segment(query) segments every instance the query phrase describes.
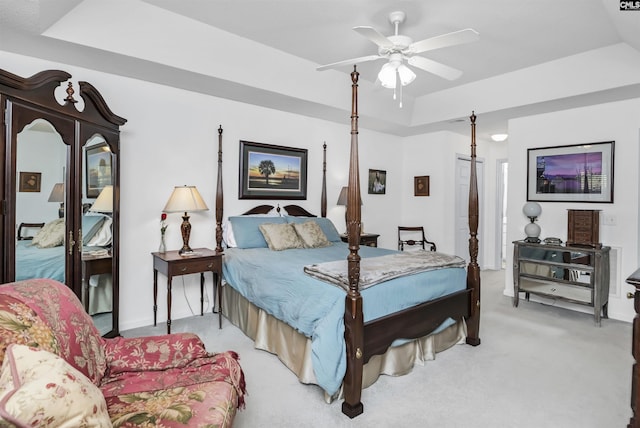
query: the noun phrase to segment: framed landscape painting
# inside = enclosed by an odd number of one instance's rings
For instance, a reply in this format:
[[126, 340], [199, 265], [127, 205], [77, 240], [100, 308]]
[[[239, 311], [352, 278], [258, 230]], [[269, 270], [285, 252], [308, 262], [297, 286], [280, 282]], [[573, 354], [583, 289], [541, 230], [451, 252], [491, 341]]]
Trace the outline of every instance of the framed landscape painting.
[[527, 200], [532, 201], [555, 202], [584, 202], [613, 203], [614, 187], [614, 141], [528, 149], [527, 182]]
[[244, 141], [240, 140], [240, 162], [239, 199], [306, 199], [307, 187], [307, 149], [294, 148]]

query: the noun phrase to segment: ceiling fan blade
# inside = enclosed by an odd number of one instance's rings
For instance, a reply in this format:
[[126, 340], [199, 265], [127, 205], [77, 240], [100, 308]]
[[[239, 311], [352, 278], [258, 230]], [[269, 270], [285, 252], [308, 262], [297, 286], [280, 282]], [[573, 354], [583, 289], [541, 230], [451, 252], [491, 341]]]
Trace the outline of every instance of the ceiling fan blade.
[[458, 78], [462, 75], [462, 71], [456, 69], [426, 58], [418, 56], [408, 58], [407, 62], [411, 65], [421, 69], [428, 72], [449, 80], [454, 80]]
[[377, 55], [370, 55], [368, 56], [360, 57], [341, 61], [333, 63], [320, 66], [315, 69], [318, 71], [323, 71], [328, 69], [337, 68], [347, 65], [351, 65], [359, 63], [366, 62], [379, 59], [384, 57]]
[[389, 48], [393, 47], [393, 43], [385, 36], [372, 27], [364, 26], [358, 26], [353, 28], [354, 31], [367, 38], [380, 47], [385, 48]]
[[414, 53], [418, 53], [450, 46], [472, 42], [479, 40], [479, 33], [472, 29], [465, 29], [449, 33], [412, 43], [409, 47], [409, 50]]

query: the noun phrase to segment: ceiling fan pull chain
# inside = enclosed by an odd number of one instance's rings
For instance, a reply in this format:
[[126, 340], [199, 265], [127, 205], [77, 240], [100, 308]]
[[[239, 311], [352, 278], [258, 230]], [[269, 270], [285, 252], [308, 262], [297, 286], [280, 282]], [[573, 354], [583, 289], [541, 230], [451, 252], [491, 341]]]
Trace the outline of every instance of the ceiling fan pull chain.
[[398, 78], [399, 80], [398, 72], [396, 68], [394, 75], [395, 77], [395, 82], [393, 96], [393, 100], [396, 100], [397, 98]]

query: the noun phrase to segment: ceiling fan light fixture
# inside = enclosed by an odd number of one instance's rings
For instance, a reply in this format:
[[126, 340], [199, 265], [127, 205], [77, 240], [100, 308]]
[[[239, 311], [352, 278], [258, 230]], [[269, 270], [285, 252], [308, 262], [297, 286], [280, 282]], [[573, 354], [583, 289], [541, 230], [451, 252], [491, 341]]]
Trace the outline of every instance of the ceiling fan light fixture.
[[388, 62], [383, 65], [378, 75], [378, 79], [380, 80], [382, 86], [386, 88], [392, 89], [396, 87], [396, 75], [397, 65], [391, 62]]
[[410, 68], [403, 64], [401, 64], [397, 69], [400, 80], [400, 81], [403, 87], [411, 83], [415, 80], [416, 76], [416, 75]]

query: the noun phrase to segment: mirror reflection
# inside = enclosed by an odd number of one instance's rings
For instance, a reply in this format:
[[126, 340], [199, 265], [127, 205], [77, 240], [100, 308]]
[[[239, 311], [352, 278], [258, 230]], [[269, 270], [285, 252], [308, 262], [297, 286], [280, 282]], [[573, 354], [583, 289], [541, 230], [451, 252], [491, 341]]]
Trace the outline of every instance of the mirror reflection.
[[42, 119], [38, 119], [27, 125], [18, 135], [16, 162], [16, 238], [16, 280], [35, 278], [52, 278], [66, 283], [64, 242], [65, 236], [65, 168], [68, 147], [50, 122]]
[[82, 235], [83, 249], [82, 253], [83, 285], [82, 300], [86, 310], [92, 317], [99, 331], [103, 334], [112, 330], [112, 302], [113, 298], [112, 267], [112, 230], [113, 196], [112, 153], [104, 138], [99, 135], [94, 135], [83, 148], [83, 198]]

